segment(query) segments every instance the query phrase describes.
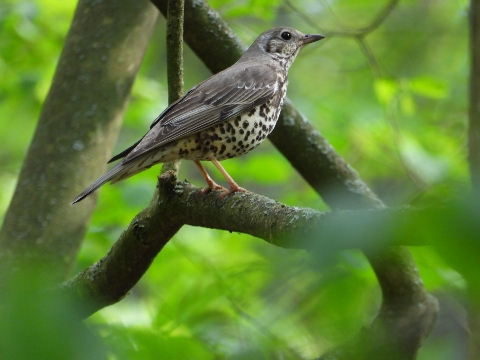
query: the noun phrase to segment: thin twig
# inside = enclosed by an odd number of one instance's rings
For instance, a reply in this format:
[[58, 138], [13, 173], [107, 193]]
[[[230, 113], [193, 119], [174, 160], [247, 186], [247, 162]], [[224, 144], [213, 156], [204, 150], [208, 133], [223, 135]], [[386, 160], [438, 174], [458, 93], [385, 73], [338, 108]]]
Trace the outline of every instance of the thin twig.
[[367, 59], [370, 66], [372, 70], [373, 77], [376, 78], [381, 78], [382, 76], [382, 71], [378, 62], [371, 48], [366, 41], [365, 37], [363, 36], [357, 36], [356, 39], [362, 51]]
[[307, 23], [314, 28], [323, 32], [330, 37], [334, 36], [355, 37], [364, 37], [377, 29], [385, 20], [395, 8], [398, 4], [400, 0], [391, 0], [377, 15], [370, 24], [362, 28], [356, 29], [350, 29], [339, 31], [325, 29], [320, 28], [317, 22], [292, 4], [290, 0], [285, 0], [285, 4], [289, 7], [301, 18]]

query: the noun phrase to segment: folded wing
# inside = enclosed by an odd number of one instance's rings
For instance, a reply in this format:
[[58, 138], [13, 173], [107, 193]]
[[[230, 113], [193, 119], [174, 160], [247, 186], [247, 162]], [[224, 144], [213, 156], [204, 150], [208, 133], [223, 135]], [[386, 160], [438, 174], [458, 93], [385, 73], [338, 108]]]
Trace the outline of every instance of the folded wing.
[[225, 70], [223, 76], [215, 75], [193, 88], [183, 97], [171, 105], [157, 117], [151, 125], [150, 130], [140, 141], [110, 160], [113, 161], [123, 157], [122, 164], [126, 163], [169, 142], [185, 137], [206, 129], [218, 123], [248, 112], [255, 107], [265, 103], [274, 96], [279, 89], [278, 78], [275, 70], [264, 64], [250, 64], [246, 61], [244, 67]]

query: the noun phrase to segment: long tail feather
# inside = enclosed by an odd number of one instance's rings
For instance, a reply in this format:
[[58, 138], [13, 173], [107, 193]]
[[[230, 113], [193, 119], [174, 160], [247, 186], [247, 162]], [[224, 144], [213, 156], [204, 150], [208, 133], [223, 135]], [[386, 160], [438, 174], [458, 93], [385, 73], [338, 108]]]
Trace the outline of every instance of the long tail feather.
[[[125, 164], [119, 163], [109, 171], [103, 175], [94, 182], [89, 186], [74, 199], [70, 204], [70, 206], [82, 200], [88, 196], [100, 187], [107, 182], [121, 178], [129, 171], [133, 164]], [[129, 177], [128, 175], [124, 178]]]

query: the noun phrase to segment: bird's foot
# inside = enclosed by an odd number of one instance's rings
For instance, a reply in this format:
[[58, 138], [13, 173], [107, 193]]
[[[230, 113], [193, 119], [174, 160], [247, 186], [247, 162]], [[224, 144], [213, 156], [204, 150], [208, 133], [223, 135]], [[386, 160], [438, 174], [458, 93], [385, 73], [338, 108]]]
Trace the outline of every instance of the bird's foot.
[[205, 195], [211, 191], [214, 190], [218, 190], [224, 192], [228, 191], [227, 189], [220, 185], [219, 185], [212, 181], [212, 183], [207, 187], [203, 189], [199, 190], [199, 195]]
[[231, 186], [229, 190], [225, 189], [225, 191], [219, 195], [219, 199], [222, 199], [229, 195], [229, 194], [238, 192], [247, 193], [251, 192], [237, 185], [235, 186]]

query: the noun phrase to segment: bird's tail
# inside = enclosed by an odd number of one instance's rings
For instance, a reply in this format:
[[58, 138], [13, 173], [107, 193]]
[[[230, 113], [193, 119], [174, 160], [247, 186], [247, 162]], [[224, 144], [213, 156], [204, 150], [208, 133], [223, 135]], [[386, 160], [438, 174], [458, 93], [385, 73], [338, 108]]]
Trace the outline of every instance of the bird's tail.
[[104, 184], [110, 181], [115, 182], [119, 180], [122, 180], [135, 174], [129, 172], [134, 164], [125, 164], [119, 163], [109, 171], [103, 175], [94, 182], [89, 186], [74, 199], [69, 205], [73, 205], [88, 196]]

